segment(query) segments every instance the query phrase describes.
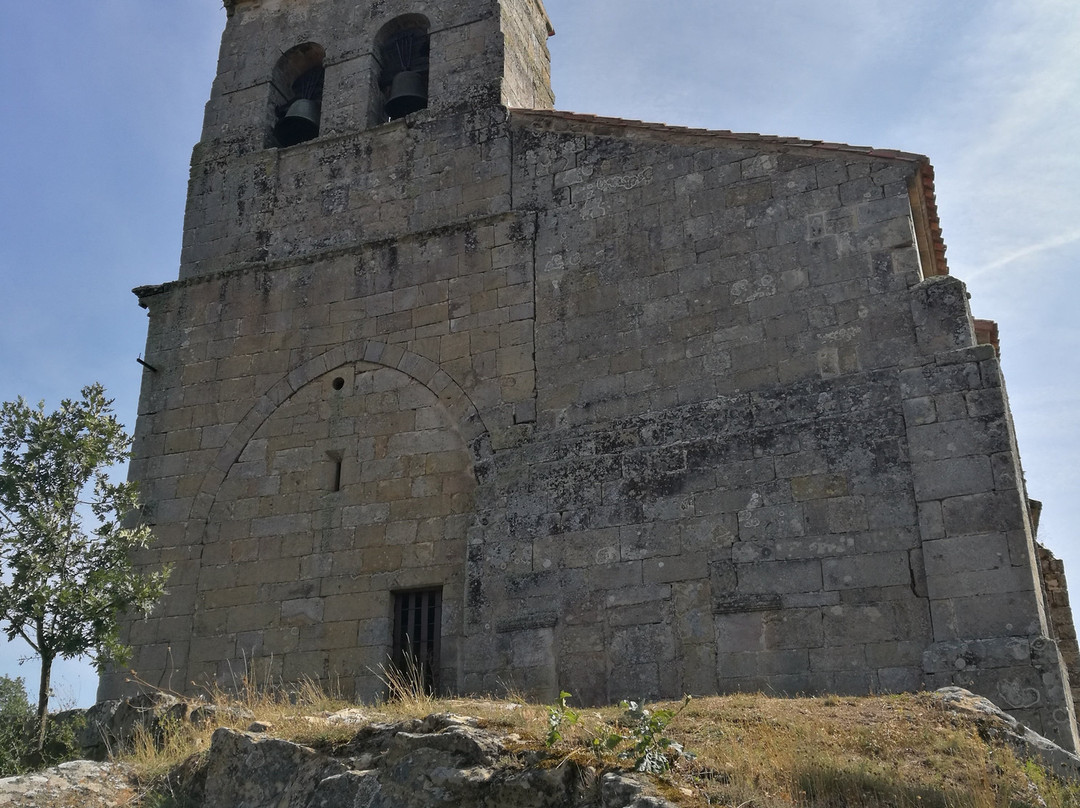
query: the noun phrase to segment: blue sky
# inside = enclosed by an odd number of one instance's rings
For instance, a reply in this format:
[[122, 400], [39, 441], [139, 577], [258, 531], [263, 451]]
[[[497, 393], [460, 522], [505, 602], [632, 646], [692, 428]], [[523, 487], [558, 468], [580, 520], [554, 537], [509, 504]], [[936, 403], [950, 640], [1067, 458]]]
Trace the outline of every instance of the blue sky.
[[[939, 207], [952, 274], [968, 283], [975, 315], [999, 321], [1004, 365], [1030, 493], [1045, 503], [1041, 539], [1062, 558], [1080, 592], [1080, 499], [1072, 472], [1080, 455], [1080, 331], [1075, 324], [1080, 282], [1080, 19], [1074, 0], [907, 0], [837, 0], [816, 4], [787, 0], [730, 3], [717, 0], [545, 0], [557, 34], [551, 41], [556, 105], [560, 109], [703, 127], [831, 140], [928, 154], [936, 170]], [[0, 400], [22, 397], [52, 406], [94, 380], [105, 384], [124, 423], [133, 426], [146, 321], [129, 289], [176, 278], [188, 161], [199, 134], [225, 17], [220, 0], [38, 0], [6, 7], [0, 33], [0, 75], [5, 76], [0, 143]], [[90, 704], [97, 684], [87, 664], [59, 666], [56, 704]], [[36, 687], [37, 664], [17, 665], [25, 650], [0, 646], [0, 673], [23, 676]]]

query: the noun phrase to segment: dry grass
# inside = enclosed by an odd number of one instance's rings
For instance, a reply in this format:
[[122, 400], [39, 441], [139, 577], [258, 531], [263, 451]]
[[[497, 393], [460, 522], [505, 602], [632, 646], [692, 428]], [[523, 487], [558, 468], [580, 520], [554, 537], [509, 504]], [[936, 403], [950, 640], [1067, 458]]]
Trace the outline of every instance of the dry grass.
[[[1033, 764], [1020, 761], [1007, 749], [985, 744], [972, 724], [940, 708], [928, 695], [778, 699], [755, 694], [695, 699], [679, 715], [666, 734], [698, 756], [692, 761], [682, 758], [657, 783], [664, 797], [687, 807], [776, 808], [804, 806], [827, 808], [1080, 808], [1080, 788], [1062, 785]], [[330, 751], [351, 739], [357, 726], [328, 723], [326, 715], [353, 706], [309, 682], [287, 690], [254, 683], [226, 701], [225, 694], [215, 694], [219, 702], [241, 707], [272, 727], [272, 735]], [[489, 729], [519, 734], [522, 746], [543, 750], [548, 727], [548, 707], [519, 700], [435, 699], [420, 689], [404, 687], [396, 699], [360, 708], [371, 721], [395, 721], [442, 711], [476, 716]], [[145, 780], [158, 780], [189, 756], [207, 749], [212, 728], [177, 727], [165, 743], [156, 746], [145, 739], [128, 759], [135, 764]], [[580, 709], [580, 722], [563, 728], [564, 741], [551, 751], [555, 759], [571, 759], [584, 766], [627, 766], [610, 754], [600, 762], [590, 750], [591, 739], [621, 724], [622, 709]], [[244, 730], [252, 720], [236, 718], [225, 723]]]

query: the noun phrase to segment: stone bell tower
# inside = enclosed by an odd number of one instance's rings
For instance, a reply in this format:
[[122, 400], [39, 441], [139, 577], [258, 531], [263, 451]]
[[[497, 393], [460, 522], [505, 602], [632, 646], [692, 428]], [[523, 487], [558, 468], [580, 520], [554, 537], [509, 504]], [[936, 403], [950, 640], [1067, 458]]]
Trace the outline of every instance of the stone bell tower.
[[[535, 417], [532, 310], [532, 216], [512, 213], [507, 107], [550, 109], [548, 18], [540, 0], [229, 0], [219, 66], [192, 163], [179, 280], [135, 290], [151, 321], [131, 476], [140, 482], [158, 544], [139, 561], [173, 566], [167, 599], [152, 617], [126, 627], [140, 681], [184, 691], [213, 680], [228, 685], [247, 668], [282, 681], [314, 675], [363, 696], [378, 692], [378, 666], [409, 651], [446, 689], [462, 689], [467, 530], [475, 519], [477, 469], [491, 454], [492, 433], [520, 430]], [[118, 671], [102, 678], [103, 698], [136, 686]]]
[[[313, 138], [321, 141], [303, 152], [309, 156], [343, 136], [376, 130], [394, 117], [422, 110], [423, 121], [442, 120], [444, 128], [461, 116], [508, 107], [549, 110], [553, 102], [546, 38], [553, 32], [540, 0], [456, 0], [452, 2], [389, 0], [344, 3], [339, 0], [230, 0], [218, 71], [207, 107], [201, 142], [195, 152], [179, 278], [202, 276], [245, 261], [273, 259], [308, 249], [268, 214], [283, 213], [292, 225], [300, 224], [303, 214], [259, 179], [273, 166], [290, 169], [295, 162], [281, 150]], [[398, 232], [410, 223], [386, 210], [373, 217], [355, 214], [357, 200], [343, 201], [341, 183], [324, 189], [323, 207], [346, 205], [353, 210], [346, 232], [335, 235], [344, 242], [362, 230], [364, 237]], [[439, 190], [430, 186], [407, 188], [408, 155], [373, 149], [369, 153], [346, 160], [335, 154], [337, 179], [359, 171], [370, 175], [368, 160], [396, 160], [401, 192]], [[449, 219], [471, 211], [448, 209]], [[393, 188], [379, 191], [383, 201]], [[328, 234], [316, 249], [327, 247]]]

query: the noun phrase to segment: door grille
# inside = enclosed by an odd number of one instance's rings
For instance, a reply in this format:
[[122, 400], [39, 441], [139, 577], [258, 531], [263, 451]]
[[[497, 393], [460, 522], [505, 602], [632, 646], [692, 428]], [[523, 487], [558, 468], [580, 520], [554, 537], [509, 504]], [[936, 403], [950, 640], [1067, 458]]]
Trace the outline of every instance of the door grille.
[[394, 593], [394, 610], [393, 661], [399, 672], [409, 681], [422, 686], [430, 693], [438, 692], [439, 682], [441, 631], [441, 589], [427, 589]]

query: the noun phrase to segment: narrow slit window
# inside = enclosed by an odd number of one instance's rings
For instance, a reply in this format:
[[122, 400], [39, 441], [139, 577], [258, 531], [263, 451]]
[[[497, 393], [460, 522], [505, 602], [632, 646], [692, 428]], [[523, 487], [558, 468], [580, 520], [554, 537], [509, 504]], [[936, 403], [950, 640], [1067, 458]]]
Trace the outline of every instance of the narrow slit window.
[[331, 468], [330, 481], [330, 491], [337, 492], [341, 490], [342, 482], [342, 471], [343, 459], [341, 453], [327, 452]]

